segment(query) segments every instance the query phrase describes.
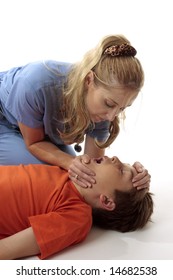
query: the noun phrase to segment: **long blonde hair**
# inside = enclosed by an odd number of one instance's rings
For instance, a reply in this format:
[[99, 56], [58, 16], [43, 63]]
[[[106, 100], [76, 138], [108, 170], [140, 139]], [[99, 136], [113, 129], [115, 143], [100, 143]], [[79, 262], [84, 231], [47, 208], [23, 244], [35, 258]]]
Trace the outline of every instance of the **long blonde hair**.
[[[99, 83], [103, 86], [108, 88], [114, 88], [117, 83], [124, 87], [140, 90], [143, 85], [144, 79], [144, 75], [142, 67], [138, 59], [132, 56], [121, 56], [111, 57], [110, 55], [104, 54], [106, 48], [113, 45], [130, 44], [130, 42], [122, 35], [111, 35], [103, 38], [96, 47], [85, 54], [82, 60], [74, 65], [69, 73], [67, 81], [67, 85], [64, 90], [64, 103], [65, 109], [64, 118], [65, 130], [60, 134], [64, 142], [70, 144], [75, 142], [80, 143], [84, 140], [85, 131], [91, 123], [88, 111], [85, 105], [85, 80], [88, 73], [93, 70], [95, 74], [95, 84]], [[107, 148], [115, 139], [119, 132], [119, 117], [117, 117], [110, 123], [109, 136], [105, 142], [100, 144], [95, 140], [96, 144], [101, 148]]]

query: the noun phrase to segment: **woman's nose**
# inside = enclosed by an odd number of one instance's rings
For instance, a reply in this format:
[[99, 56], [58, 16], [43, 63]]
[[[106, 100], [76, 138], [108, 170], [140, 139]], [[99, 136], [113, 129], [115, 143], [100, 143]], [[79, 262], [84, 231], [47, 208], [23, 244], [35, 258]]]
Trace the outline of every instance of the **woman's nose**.
[[114, 120], [117, 115], [118, 117], [119, 111], [117, 108], [116, 110], [108, 112], [106, 115], [106, 119], [109, 121], [113, 121]]

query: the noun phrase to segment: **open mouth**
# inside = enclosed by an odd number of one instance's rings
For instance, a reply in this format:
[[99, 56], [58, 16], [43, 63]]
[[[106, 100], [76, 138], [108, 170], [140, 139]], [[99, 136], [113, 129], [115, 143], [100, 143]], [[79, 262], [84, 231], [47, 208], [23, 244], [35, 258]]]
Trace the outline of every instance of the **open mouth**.
[[103, 160], [103, 158], [97, 158], [93, 160], [98, 164], [102, 164], [101, 163]]

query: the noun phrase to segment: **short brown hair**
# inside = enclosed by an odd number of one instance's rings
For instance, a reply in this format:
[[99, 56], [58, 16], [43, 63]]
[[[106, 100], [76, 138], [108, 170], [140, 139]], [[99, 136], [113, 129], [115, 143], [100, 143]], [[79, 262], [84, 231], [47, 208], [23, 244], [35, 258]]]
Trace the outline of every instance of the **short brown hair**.
[[152, 195], [154, 195], [147, 190], [149, 189], [144, 189], [138, 190], [134, 188], [130, 191], [126, 192], [118, 191], [116, 190], [115, 198], [116, 206], [113, 211], [109, 211], [102, 209], [93, 209], [93, 224], [102, 228], [107, 229], [123, 232], [135, 231], [135, 230], [143, 228], [147, 223], [150, 219], [153, 212], [153, 202]]

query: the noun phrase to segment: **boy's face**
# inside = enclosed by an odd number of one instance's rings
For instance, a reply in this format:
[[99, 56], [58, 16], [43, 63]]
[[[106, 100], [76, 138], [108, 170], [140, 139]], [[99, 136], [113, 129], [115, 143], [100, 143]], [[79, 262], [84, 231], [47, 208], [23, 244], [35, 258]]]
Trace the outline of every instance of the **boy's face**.
[[111, 194], [114, 190], [127, 191], [133, 188], [132, 181], [132, 179], [137, 173], [134, 167], [130, 166], [132, 165], [122, 163], [118, 158], [114, 156], [114, 157], [110, 158], [106, 156], [102, 157], [104, 158], [96, 159], [92, 159], [89, 165], [89, 169], [90, 167], [96, 173], [96, 177], [97, 187], [103, 191], [105, 190]]

